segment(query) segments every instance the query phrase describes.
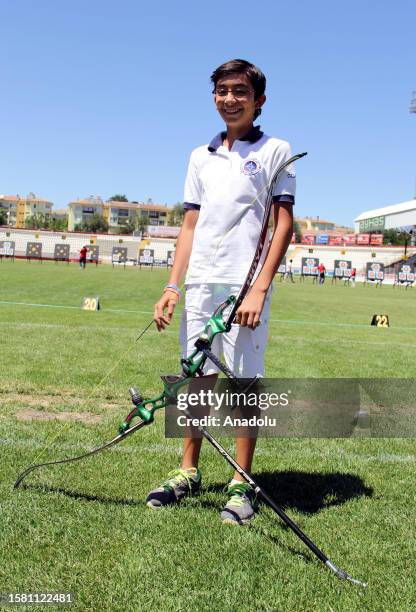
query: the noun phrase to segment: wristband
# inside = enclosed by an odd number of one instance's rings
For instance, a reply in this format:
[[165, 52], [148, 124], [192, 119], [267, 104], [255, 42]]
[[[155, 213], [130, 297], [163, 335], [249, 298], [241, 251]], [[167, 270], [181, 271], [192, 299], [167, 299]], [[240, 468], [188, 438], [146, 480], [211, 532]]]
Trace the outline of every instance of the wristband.
[[168, 284], [164, 287], [164, 291], [169, 290], [171, 290], [177, 293], [180, 299], [182, 296], [182, 292], [179, 287], [175, 284]]

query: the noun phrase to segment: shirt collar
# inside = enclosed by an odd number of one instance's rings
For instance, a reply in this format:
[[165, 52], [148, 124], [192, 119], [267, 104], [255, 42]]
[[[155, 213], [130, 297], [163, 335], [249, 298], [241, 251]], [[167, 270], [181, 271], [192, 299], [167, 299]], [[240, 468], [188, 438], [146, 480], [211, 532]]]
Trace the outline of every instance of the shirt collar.
[[[240, 141], [247, 141], [251, 143], [254, 143], [261, 139], [264, 133], [260, 130], [260, 126], [253, 126], [244, 136], [238, 139]], [[208, 145], [208, 149], [210, 152], [214, 152], [222, 145], [226, 135], [226, 132], [221, 132], [214, 137]]]

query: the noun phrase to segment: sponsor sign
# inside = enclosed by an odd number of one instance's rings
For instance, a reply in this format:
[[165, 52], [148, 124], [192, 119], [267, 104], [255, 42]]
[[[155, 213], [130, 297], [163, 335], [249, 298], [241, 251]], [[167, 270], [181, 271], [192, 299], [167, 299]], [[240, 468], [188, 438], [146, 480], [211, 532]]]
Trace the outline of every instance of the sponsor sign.
[[366, 267], [366, 274], [367, 280], [376, 281], [380, 281], [384, 280], [384, 264], [379, 262], [367, 262]]
[[344, 244], [349, 246], [357, 244], [356, 243], [356, 235], [354, 234], [347, 234], [343, 236]]
[[385, 216], [379, 216], [360, 221], [359, 226], [359, 232], [368, 232], [380, 230], [385, 230]]
[[334, 276], [338, 278], [348, 278], [352, 275], [351, 274], [352, 265], [350, 260], [339, 260], [339, 259], [334, 261]]
[[319, 258], [309, 257], [306, 257], [302, 258], [302, 274], [306, 276], [306, 275], [310, 275], [317, 276], [318, 274]]
[[378, 246], [383, 244], [383, 234], [372, 234], [370, 240], [370, 244], [374, 246]]
[[301, 235], [301, 243], [304, 244], [314, 244], [315, 242], [315, 236], [314, 234], [310, 234], [306, 233]]
[[317, 234], [316, 237], [316, 244], [327, 245], [329, 241], [329, 235], [327, 234]]
[[341, 235], [336, 235], [332, 236], [329, 236], [329, 245], [335, 245], [335, 246], [344, 244], [343, 243], [343, 236]]
[[356, 241], [357, 245], [369, 245], [370, 239], [370, 234], [358, 234], [356, 238]]

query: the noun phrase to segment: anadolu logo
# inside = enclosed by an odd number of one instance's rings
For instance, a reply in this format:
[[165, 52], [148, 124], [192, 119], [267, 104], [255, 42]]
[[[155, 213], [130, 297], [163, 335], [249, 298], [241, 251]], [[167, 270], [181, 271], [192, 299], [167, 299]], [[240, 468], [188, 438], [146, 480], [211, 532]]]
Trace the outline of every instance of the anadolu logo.
[[255, 159], [250, 159], [248, 160], [242, 164], [241, 168], [241, 172], [246, 175], [254, 176], [255, 175], [261, 170], [261, 166], [259, 161]]

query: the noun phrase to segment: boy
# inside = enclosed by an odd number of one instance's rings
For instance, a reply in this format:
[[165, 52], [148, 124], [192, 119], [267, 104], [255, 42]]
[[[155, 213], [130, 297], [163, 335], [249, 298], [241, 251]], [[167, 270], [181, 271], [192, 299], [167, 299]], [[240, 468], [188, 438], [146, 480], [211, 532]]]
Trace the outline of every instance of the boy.
[[[262, 223], [268, 184], [274, 170], [291, 155], [288, 143], [265, 135], [253, 122], [260, 114], [265, 100], [265, 77], [257, 67], [244, 60], [235, 59], [216, 68], [211, 77], [216, 108], [226, 125], [226, 131], [219, 134], [207, 145], [195, 149], [191, 154], [185, 186], [184, 220], [177, 242], [174, 264], [162, 296], [155, 306], [154, 318], [159, 332], [169, 325], [181, 294], [179, 286], [185, 272], [186, 299], [180, 334], [184, 358], [193, 351], [195, 342], [215, 309], [231, 294], [236, 295], [244, 282], [256, 248]], [[237, 312], [235, 323], [230, 332], [216, 337], [212, 349], [220, 357], [223, 352], [225, 364], [239, 377], [250, 378], [264, 375], [264, 353], [267, 340], [267, 324], [272, 280], [290, 242], [293, 229], [293, 208], [295, 189], [295, 176], [292, 168], [282, 174], [274, 190], [274, 234], [266, 256], [264, 251], [259, 266], [260, 272]], [[185, 437], [181, 468], [169, 473], [168, 478], [161, 486], [149, 493], [146, 502], [151, 509], [159, 509], [199, 490], [202, 479], [198, 464], [202, 438]], [[228, 487], [228, 501], [221, 515], [224, 523], [247, 524], [254, 516], [255, 495], [250, 485], [236, 472]], [[250, 471], [256, 442], [256, 438], [236, 437], [236, 460], [245, 470]], [[208, 360], [203, 374], [216, 380], [218, 369]]]

